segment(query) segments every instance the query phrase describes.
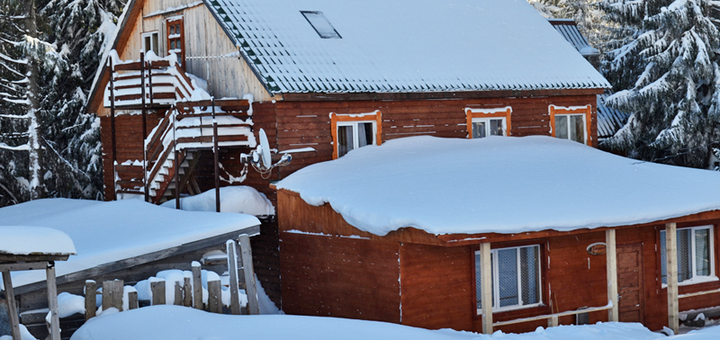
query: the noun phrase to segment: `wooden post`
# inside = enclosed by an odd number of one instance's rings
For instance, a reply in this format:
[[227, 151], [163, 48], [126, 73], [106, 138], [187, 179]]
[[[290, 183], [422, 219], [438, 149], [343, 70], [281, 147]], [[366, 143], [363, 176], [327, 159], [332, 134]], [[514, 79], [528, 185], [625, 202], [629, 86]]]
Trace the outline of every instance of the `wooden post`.
[[166, 287], [164, 278], [159, 280], [151, 282], [152, 300], [152, 305], [162, 305], [166, 304]]
[[239, 315], [241, 308], [239, 301], [238, 275], [237, 266], [237, 253], [235, 243], [236, 242], [232, 240], [228, 240], [226, 243], [227, 258], [229, 278], [229, 285], [231, 296], [231, 313], [234, 315]]
[[200, 263], [196, 261], [193, 261], [191, 266], [192, 270], [193, 286], [193, 308], [203, 310], [203, 295], [201, 273]]
[[110, 106], [111, 134], [112, 156], [113, 163], [112, 161], [113, 191], [113, 200], [117, 200], [116, 181], [116, 172], [115, 168], [117, 161], [116, 135], [115, 118], [115, 108], [114, 85], [114, 69], [112, 61], [112, 58], [108, 58], [110, 75]]
[[183, 290], [179, 282], [175, 281], [174, 290], [174, 299], [173, 304], [176, 305], [182, 306], [183, 304]]
[[94, 280], [85, 280], [85, 319], [86, 321], [93, 317], [95, 317], [97, 308], [96, 304], [97, 285]]
[[174, 177], [175, 185], [175, 198], [176, 200], [175, 207], [178, 211], [181, 208], [180, 203], [180, 181], [179, 176], [180, 168], [179, 153], [177, 149], [177, 139], [176, 134], [177, 118], [177, 114], [174, 107], [171, 107], [170, 114], [172, 114], [173, 134], [173, 140], [174, 158], [175, 156], [174, 163], [175, 173]]
[[184, 277], [183, 294], [184, 299], [183, 300], [183, 306], [190, 307], [192, 307], [193, 300], [192, 297], [192, 291], [191, 278], [189, 277]]
[[103, 284], [102, 305], [103, 311], [104, 311], [112, 307], [118, 308], [118, 311], [122, 311], [122, 300], [123, 294], [124, 284], [123, 280], [114, 280], [112, 281], [104, 281]]
[[219, 166], [219, 157], [218, 134], [218, 128], [216, 119], [215, 108], [215, 100], [216, 99], [212, 98], [212, 106], [213, 128], [213, 142], [214, 164], [215, 186], [216, 212], [221, 212], [220, 191]]
[[608, 310], [608, 320], [612, 322], [619, 322], [619, 302], [618, 293], [617, 270], [616, 232], [613, 228], [606, 231], [606, 250], [607, 284], [608, 302], [612, 304], [612, 308]]
[[131, 310], [136, 309], [139, 307], [138, 294], [136, 290], [128, 292], [128, 309]]
[[548, 320], [548, 327], [557, 327], [559, 324], [558, 316], [556, 315], [552, 315]]
[[57, 291], [55, 271], [54, 262], [49, 262], [46, 272], [48, 305], [50, 316], [50, 323], [48, 326], [49, 336], [50, 340], [60, 340], [60, 324], [58, 310]]
[[4, 287], [6, 294], [7, 303], [9, 319], [11, 328], [12, 338], [14, 340], [21, 340], [21, 335], [19, 325], [20, 324], [14, 294], [10, 271], [4, 271], [2, 272]]
[[252, 259], [252, 253], [249, 236], [246, 234], [239, 235], [239, 240], [241, 252], [241, 256], [246, 286], [246, 292], [248, 300], [248, 314], [253, 315], [259, 315], [259, 307], [254, 269]]
[[493, 332], [492, 297], [491, 265], [491, 243], [481, 243], [480, 246], [481, 274], [481, 291], [482, 329], [484, 334], [492, 334]]
[[675, 223], [668, 223], [666, 226], [666, 257], [667, 279], [667, 292], [668, 314], [668, 325], [677, 335], [679, 330], [679, 315], [678, 292], [678, 274], [677, 251], [677, 235], [676, 233], [677, 227]]
[[208, 300], [208, 311], [214, 313], [222, 313], [221, 292], [221, 284], [220, 280], [207, 281], [209, 295]]
[[147, 110], [145, 96], [145, 65], [144, 52], [141, 51], [140, 56], [141, 72], [140, 76], [141, 94], [141, 101], [142, 123], [142, 136], [143, 160], [144, 198], [147, 203], [149, 200], [149, 188], [148, 177], [147, 173], [148, 169], [147, 148], [145, 144], [147, 136]]

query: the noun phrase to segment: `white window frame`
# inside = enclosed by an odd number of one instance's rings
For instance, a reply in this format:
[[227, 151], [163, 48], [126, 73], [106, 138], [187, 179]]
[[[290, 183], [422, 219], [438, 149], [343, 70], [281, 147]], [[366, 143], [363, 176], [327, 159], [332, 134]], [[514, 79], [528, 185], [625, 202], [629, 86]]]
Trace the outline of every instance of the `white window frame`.
[[[587, 123], [585, 118], [585, 114], [564, 114], [555, 116], [562, 116], [567, 117], [566, 121], [566, 125], [563, 129], [566, 131], [568, 138], [565, 139], [572, 140], [568, 137], [571, 136], [571, 128], [574, 126], [569, 122], [571, 122], [570, 117], [574, 117], [578, 116], [582, 118], [583, 125], [583, 129], [582, 133], [584, 137], [582, 143], [587, 145]], [[556, 132], [560, 130], [560, 127], [557, 126], [556, 121], [554, 121]]]
[[[689, 247], [691, 262], [691, 267], [690, 269], [691, 275], [689, 279], [682, 281], [678, 281], [678, 285], [689, 285], [719, 280], [715, 272], [715, 256], [714, 233], [714, 227], [711, 225], [704, 225], [706, 226], [701, 226], [685, 228], [678, 228], [677, 231], [686, 230], [691, 230], [690, 237], [690, 247]], [[709, 249], [708, 253], [710, 270], [708, 275], [696, 275], [697, 266], [696, 259], [696, 245], [695, 234], [697, 230], [709, 230], [708, 236], [709, 240]], [[660, 234], [661, 240], [666, 237], [666, 231], [661, 229]], [[661, 262], [663, 257], [668, 258], [664, 256], [662, 254], [666, 254], [666, 249], [662, 246], [661, 249]], [[661, 263], [660, 279], [661, 283], [663, 275], [667, 276], [667, 270], [663, 274]], [[662, 287], [666, 287], [667, 283], [662, 283]]]
[[[338, 122], [336, 128], [336, 132], [339, 136], [339, 129], [342, 127], [352, 127], [353, 137], [353, 146], [352, 150], [360, 148], [359, 138], [359, 134], [358, 132], [359, 128], [359, 124], [370, 123], [372, 124], [372, 141], [365, 145], [375, 145], [376, 143], [377, 126], [376, 121], [370, 120], [363, 120], [361, 121], [348, 121]], [[338, 154], [338, 158], [344, 156]], [[338, 149], [339, 147], [339, 140], [338, 142]]]
[[[491, 127], [490, 122], [493, 120], [501, 120], [502, 124], [503, 133], [502, 136], [507, 136], [507, 122], [505, 117], [485, 117], [481, 118], [472, 118], [472, 126], [476, 123], [484, 122], [485, 124], [485, 133], [486, 137], [493, 136], [491, 133]], [[472, 135], [472, 129], [470, 132], [470, 137], [473, 138]]]
[[[148, 50], [152, 50], [155, 54], [159, 56], [160, 54], [160, 40], [159, 38], [160, 36], [158, 31], [153, 31], [151, 32], [146, 32], [141, 34], [142, 46], [143, 52], [147, 52]], [[150, 43], [151, 45], [149, 49], [147, 48], [146, 43], [146, 38], [149, 37], [150, 39]], [[152, 46], [153, 44], [153, 36], [155, 36], [158, 46]]]
[[331, 123], [332, 140], [333, 152], [332, 159], [336, 159], [339, 158], [339, 128], [345, 126], [351, 126], [353, 130], [353, 149], [359, 148], [359, 142], [358, 127], [360, 123], [371, 123], [373, 128], [372, 135], [373, 135], [372, 142], [366, 145], [380, 145], [382, 142], [382, 136], [381, 132], [382, 126], [382, 115], [381, 111], [377, 110], [372, 112], [355, 114], [338, 114], [332, 111], [329, 116]]
[[[492, 312], [500, 312], [537, 307], [544, 305], [543, 300], [541, 257], [540, 245], [528, 245], [524, 246], [491, 249], [492, 269], [492, 286], [493, 303]], [[515, 249], [517, 253], [517, 263], [518, 301], [518, 305], [500, 307], [500, 293], [499, 284], [500, 276], [499, 274], [498, 255], [499, 250]], [[525, 305], [522, 304], [522, 281], [520, 248], [537, 248], [537, 261], [536, 265], [537, 271], [538, 301], [539, 302]], [[477, 315], [482, 315], [482, 309], [477, 306]], [[476, 258], [481, 254], [479, 250], [475, 252]], [[476, 282], [475, 286], [478, 290], [478, 283]], [[477, 263], [475, 267], [477, 271]]]

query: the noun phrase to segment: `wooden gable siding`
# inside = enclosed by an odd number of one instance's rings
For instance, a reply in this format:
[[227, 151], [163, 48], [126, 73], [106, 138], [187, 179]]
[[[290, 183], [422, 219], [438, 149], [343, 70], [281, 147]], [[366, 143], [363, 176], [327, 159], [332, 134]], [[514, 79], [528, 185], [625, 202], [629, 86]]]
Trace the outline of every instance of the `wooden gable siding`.
[[307, 155], [299, 154], [290, 166], [280, 169], [280, 179], [307, 165], [332, 159], [333, 146], [332, 141], [330, 113], [334, 112], [340, 114], [373, 112], [378, 109], [382, 114], [382, 141], [411, 136], [426, 135], [441, 137], [468, 138], [465, 108], [495, 108], [508, 106], [512, 107], [510, 136], [551, 135], [548, 106], [553, 105], [566, 107], [592, 105], [592, 120], [591, 125], [592, 145], [597, 147], [597, 132], [596, 95], [591, 95], [575, 96], [463, 99], [388, 101], [354, 101], [300, 102], [280, 101], [276, 103], [277, 127], [277, 141], [279, 150], [283, 150], [306, 147], [313, 147], [317, 152]]

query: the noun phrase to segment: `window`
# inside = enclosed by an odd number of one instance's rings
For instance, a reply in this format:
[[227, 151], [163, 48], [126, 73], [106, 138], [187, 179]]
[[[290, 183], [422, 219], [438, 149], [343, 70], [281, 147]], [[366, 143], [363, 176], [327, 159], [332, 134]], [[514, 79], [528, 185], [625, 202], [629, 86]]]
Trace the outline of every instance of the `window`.
[[505, 108], [482, 109], [465, 108], [466, 113], [468, 136], [470, 138], [481, 138], [489, 136], [505, 136], [509, 135], [510, 127], [510, 119], [512, 108], [510, 107], [503, 107]]
[[333, 160], [343, 156], [352, 150], [368, 145], [381, 145], [381, 114], [379, 110], [371, 113], [357, 114], [340, 114], [332, 113], [330, 114], [333, 138]]
[[159, 56], [159, 35], [157, 31], [155, 32], [142, 33], [143, 50], [146, 54], [148, 51], [152, 51]]
[[[688, 283], [701, 282], [711, 279], [715, 279], [713, 258], [714, 248], [712, 230], [711, 226], [677, 229], [677, 252], [678, 274], [678, 282], [684, 282]], [[661, 261], [661, 269], [662, 283], [667, 285], [666, 233], [664, 229], [660, 233]]]
[[[493, 249], [491, 253], [492, 293], [493, 300], [492, 305], [493, 310], [503, 310], [537, 306], [542, 303], [540, 273], [540, 249], [538, 245], [498, 249]], [[481, 314], [481, 267], [480, 252], [476, 251], [475, 256], [476, 288], [477, 312]]]
[[314, 29], [322, 39], [340, 39], [342, 38], [332, 25], [327, 19], [321, 11], [300, 11], [301, 13]]
[[592, 109], [591, 105], [584, 106], [564, 107], [558, 107], [550, 104], [549, 108], [551, 127], [551, 133], [553, 137], [573, 140], [585, 144], [591, 145], [591, 139], [588, 137], [591, 135], [590, 124], [592, 117]]
[[176, 17], [167, 19], [166, 23], [167, 39], [167, 47], [168, 55], [175, 53], [178, 59], [177, 60], [180, 65], [184, 67], [185, 63], [184, 29], [184, 26], [182, 17]]

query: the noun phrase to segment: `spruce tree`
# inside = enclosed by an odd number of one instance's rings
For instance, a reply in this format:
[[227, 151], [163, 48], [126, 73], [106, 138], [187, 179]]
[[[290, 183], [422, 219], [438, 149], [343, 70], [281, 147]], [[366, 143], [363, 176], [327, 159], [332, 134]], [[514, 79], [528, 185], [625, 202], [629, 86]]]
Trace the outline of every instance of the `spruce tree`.
[[617, 40], [618, 44], [606, 52], [607, 58], [603, 66], [607, 78], [614, 86], [615, 94], [606, 99], [606, 104], [631, 114], [629, 121], [616, 135], [604, 143], [603, 147], [626, 154], [631, 157], [650, 161], [704, 168], [708, 167], [713, 143], [718, 136], [720, 93], [720, 78], [715, 52], [720, 41], [720, 34], [710, 19], [710, 5], [706, 0], [643, 0], [630, 2], [607, 0], [602, 5], [614, 23], [634, 28], [636, 32], [624, 40]]

